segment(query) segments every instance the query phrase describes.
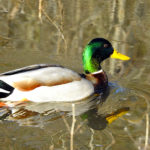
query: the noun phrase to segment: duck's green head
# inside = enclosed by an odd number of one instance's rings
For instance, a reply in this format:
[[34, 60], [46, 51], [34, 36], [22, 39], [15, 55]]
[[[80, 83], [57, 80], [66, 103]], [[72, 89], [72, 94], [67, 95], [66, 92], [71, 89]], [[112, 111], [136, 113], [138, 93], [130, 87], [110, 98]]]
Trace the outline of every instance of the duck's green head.
[[83, 65], [85, 73], [92, 73], [97, 71], [101, 69], [100, 63], [104, 60], [110, 57], [113, 58], [124, 60], [128, 60], [130, 59], [129, 57], [119, 53], [114, 49], [109, 41], [103, 38], [96, 38], [94, 39], [90, 42], [89, 43], [85, 48], [83, 54]]

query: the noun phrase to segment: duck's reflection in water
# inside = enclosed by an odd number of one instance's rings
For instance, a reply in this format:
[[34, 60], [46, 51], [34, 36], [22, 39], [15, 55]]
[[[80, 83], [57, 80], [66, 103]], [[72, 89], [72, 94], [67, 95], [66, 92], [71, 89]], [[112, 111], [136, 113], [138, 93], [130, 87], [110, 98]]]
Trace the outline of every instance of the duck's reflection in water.
[[[74, 115], [80, 117], [82, 121], [87, 123], [86, 124], [91, 128], [97, 130], [101, 130], [103, 129], [110, 123], [114, 120], [126, 113], [129, 109], [129, 107], [117, 108], [119, 109], [110, 114], [104, 114], [99, 115], [98, 113], [98, 109], [99, 107], [103, 107], [103, 101], [106, 100], [106, 99], [109, 94], [110, 90], [110, 86], [105, 93], [106, 94], [100, 95], [96, 94], [91, 96], [87, 99], [73, 103], [59, 102], [39, 103], [35, 103], [27, 102], [14, 108], [9, 109], [7, 108], [3, 108], [0, 110], [0, 114], [1, 120], [7, 120], [16, 121], [19, 125], [23, 126], [27, 126], [44, 127], [44, 125], [49, 123], [53, 121], [57, 121], [59, 119], [66, 119], [71, 118], [72, 115]], [[72, 104], [75, 104], [75, 114], [72, 114], [72, 108]]]

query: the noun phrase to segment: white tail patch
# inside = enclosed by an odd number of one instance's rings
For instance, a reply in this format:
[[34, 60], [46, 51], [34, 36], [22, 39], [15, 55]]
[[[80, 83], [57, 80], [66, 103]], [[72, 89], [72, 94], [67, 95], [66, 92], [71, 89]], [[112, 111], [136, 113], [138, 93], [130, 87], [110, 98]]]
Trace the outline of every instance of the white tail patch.
[[11, 92], [0, 88], [0, 92], [5, 93], [9, 93]]

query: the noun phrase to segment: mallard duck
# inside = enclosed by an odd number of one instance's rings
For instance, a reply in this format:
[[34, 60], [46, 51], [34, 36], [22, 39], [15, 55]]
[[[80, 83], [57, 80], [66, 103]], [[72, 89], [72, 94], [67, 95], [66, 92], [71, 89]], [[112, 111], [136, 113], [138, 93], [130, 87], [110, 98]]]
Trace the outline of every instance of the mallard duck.
[[19, 69], [7, 72], [0, 74], [0, 102], [1, 100], [0, 106], [4, 106], [8, 104], [8, 102], [20, 102], [24, 101], [39, 102], [70, 102], [79, 101], [84, 99], [96, 93], [102, 93], [106, 89], [108, 85], [108, 81], [106, 73], [102, 69], [100, 64], [104, 60], [110, 57], [119, 59], [124, 60], [129, 60], [129, 57], [119, 53], [114, 49], [109, 41], [103, 38], [95, 38], [86, 45], [83, 52], [83, 62], [84, 74], [80, 74], [74, 71], [69, 69], [62, 66], [56, 65], [40, 64], [29, 66]]

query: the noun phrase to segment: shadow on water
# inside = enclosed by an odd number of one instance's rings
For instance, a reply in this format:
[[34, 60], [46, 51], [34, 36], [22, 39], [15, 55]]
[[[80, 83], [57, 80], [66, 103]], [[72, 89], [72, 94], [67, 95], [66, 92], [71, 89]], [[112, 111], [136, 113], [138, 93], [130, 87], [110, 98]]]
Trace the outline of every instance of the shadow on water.
[[[101, 149], [102, 150], [116, 149], [129, 150], [149, 150], [149, 129], [150, 75], [150, 62], [149, 58], [150, 54], [150, 34], [149, 30], [150, 24], [150, 10], [149, 12], [150, 1], [146, 0], [137, 1], [135, 0], [130, 1], [128, 0], [121, 1], [115, 0], [111, 1], [77, 0], [65, 1], [57, 0], [44, 1], [12, 0], [1, 0], [0, 13], [0, 72], [3, 72], [29, 65], [41, 63], [59, 64], [72, 69], [78, 72], [83, 72], [81, 57], [83, 48], [92, 38], [99, 37], [103, 37], [110, 40], [115, 48], [120, 52], [132, 57], [129, 62], [124, 62], [117, 60], [107, 60], [102, 64], [102, 68], [106, 71], [110, 82], [110, 93], [105, 101], [99, 101], [99, 97], [95, 96], [81, 102], [75, 103], [75, 120], [76, 118], [74, 133], [74, 149], [93, 150]], [[17, 150], [45, 150], [70, 149], [70, 133], [72, 122], [72, 103], [48, 103], [38, 104], [30, 103], [23, 106], [19, 106], [11, 110], [4, 108], [0, 110], [1, 121], [0, 122], [0, 150], [6, 150], [10, 149]], [[43, 2], [41, 6], [39, 2]]]

